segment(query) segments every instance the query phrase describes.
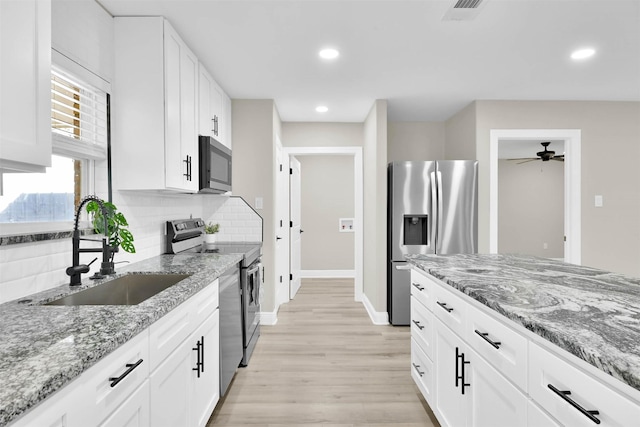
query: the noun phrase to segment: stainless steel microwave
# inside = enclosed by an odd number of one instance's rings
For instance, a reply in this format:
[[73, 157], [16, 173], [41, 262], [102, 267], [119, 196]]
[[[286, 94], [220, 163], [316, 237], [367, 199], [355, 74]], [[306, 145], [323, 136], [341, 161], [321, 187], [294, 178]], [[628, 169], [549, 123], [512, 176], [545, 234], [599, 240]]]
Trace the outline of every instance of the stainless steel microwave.
[[210, 136], [205, 136], [199, 135], [199, 182], [200, 192], [205, 193], [221, 194], [232, 190], [232, 154], [231, 150]]

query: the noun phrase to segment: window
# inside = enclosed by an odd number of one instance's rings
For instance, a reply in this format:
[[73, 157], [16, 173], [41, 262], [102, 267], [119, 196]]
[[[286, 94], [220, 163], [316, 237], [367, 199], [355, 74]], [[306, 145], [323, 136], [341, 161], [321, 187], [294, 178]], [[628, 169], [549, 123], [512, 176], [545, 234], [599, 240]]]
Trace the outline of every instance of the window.
[[[94, 161], [106, 159], [108, 117], [106, 92], [85, 83], [80, 79], [54, 66], [51, 75], [51, 123], [53, 148], [52, 165], [45, 173], [2, 173], [2, 183], [3, 191], [0, 197], [0, 224], [2, 224], [2, 234], [60, 229], [60, 222], [69, 222], [74, 219], [75, 209], [84, 195], [94, 193], [93, 182]], [[30, 228], [8, 226], [22, 223], [48, 223], [43, 227]]]

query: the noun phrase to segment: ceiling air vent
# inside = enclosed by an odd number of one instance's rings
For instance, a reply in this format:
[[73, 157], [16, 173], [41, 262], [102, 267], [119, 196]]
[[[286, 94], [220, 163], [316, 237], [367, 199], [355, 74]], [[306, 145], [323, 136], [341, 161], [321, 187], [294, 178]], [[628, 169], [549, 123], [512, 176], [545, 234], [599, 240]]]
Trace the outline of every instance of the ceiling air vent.
[[486, 0], [458, 0], [455, 4], [450, 7], [445, 13], [442, 19], [444, 20], [463, 21], [474, 20], [486, 2]]

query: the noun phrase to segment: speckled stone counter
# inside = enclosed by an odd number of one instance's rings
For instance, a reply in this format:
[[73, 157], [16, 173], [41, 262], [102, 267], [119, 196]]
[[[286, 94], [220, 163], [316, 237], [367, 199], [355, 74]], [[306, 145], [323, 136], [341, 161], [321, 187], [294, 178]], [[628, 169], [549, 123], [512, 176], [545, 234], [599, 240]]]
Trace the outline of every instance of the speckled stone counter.
[[512, 255], [413, 255], [407, 257], [410, 263], [555, 344], [634, 388], [640, 390], [640, 279], [596, 269], [536, 257]]
[[46, 306], [40, 305], [71, 293], [95, 286], [109, 279], [94, 281], [85, 278], [81, 286], [72, 288], [66, 285], [0, 305], [0, 426], [3, 426], [65, 385], [104, 357], [148, 327], [154, 322], [208, 285], [228, 268], [242, 260], [243, 254], [180, 254], [176, 255], [163, 255], [117, 269], [116, 277], [126, 272], [191, 274], [191, 276], [137, 305], [127, 306]]

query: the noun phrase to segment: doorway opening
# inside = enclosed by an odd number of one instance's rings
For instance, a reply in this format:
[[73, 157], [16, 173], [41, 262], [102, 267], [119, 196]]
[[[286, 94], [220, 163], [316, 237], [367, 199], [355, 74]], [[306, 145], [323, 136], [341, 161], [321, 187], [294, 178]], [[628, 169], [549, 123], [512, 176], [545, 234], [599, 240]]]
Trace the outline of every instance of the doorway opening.
[[[490, 130], [490, 137], [489, 228], [489, 253], [505, 252], [500, 247], [500, 242], [509, 249], [508, 240], [499, 238], [500, 224], [499, 186], [500, 180], [499, 176], [500, 164], [503, 162], [502, 170], [507, 171], [505, 163], [500, 157], [518, 156], [518, 154], [504, 154], [508, 149], [529, 151], [541, 141], [550, 141], [558, 146], [563, 145], [564, 163], [564, 172], [561, 184], [562, 188], [563, 211], [562, 226], [563, 233], [561, 242], [544, 241], [538, 242], [542, 252], [531, 253], [534, 255], [545, 256], [543, 252], [551, 249], [556, 255], [561, 252], [564, 261], [575, 264], [580, 264], [581, 260], [580, 195], [580, 130], [542, 129], [517, 129], [513, 130]], [[521, 224], [522, 227], [545, 227], [544, 218], [540, 218], [539, 222], [535, 223]], [[552, 164], [547, 169], [547, 175], [551, 174]], [[564, 247], [553, 249], [551, 245], [560, 245]], [[527, 157], [535, 158], [537, 153], [533, 151], [534, 155]], [[536, 151], [543, 151], [543, 147], [539, 147]], [[542, 164], [542, 160], [536, 160], [535, 162]], [[558, 256], [551, 255], [548, 257], [557, 258]]]
[[[354, 283], [354, 301], [362, 301], [363, 297], [363, 233], [362, 229], [363, 221], [363, 180], [362, 147], [286, 147], [283, 149], [285, 156], [285, 162], [289, 165], [288, 158], [298, 158], [302, 156], [350, 156], [353, 161], [353, 219], [350, 225], [350, 230], [353, 234], [353, 246], [354, 268], [352, 272]], [[291, 212], [291, 197], [288, 193], [286, 197], [277, 197], [282, 203], [286, 203], [286, 207], [282, 211]], [[291, 279], [287, 300], [294, 295], [299, 278]], [[285, 245], [289, 246], [294, 243], [295, 231], [288, 235]], [[285, 261], [289, 262], [297, 254], [293, 254]], [[282, 187], [278, 187], [284, 191], [288, 191]], [[337, 220], [335, 226], [339, 227]], [[278, 301], [282, 303], [287, 301]]]

